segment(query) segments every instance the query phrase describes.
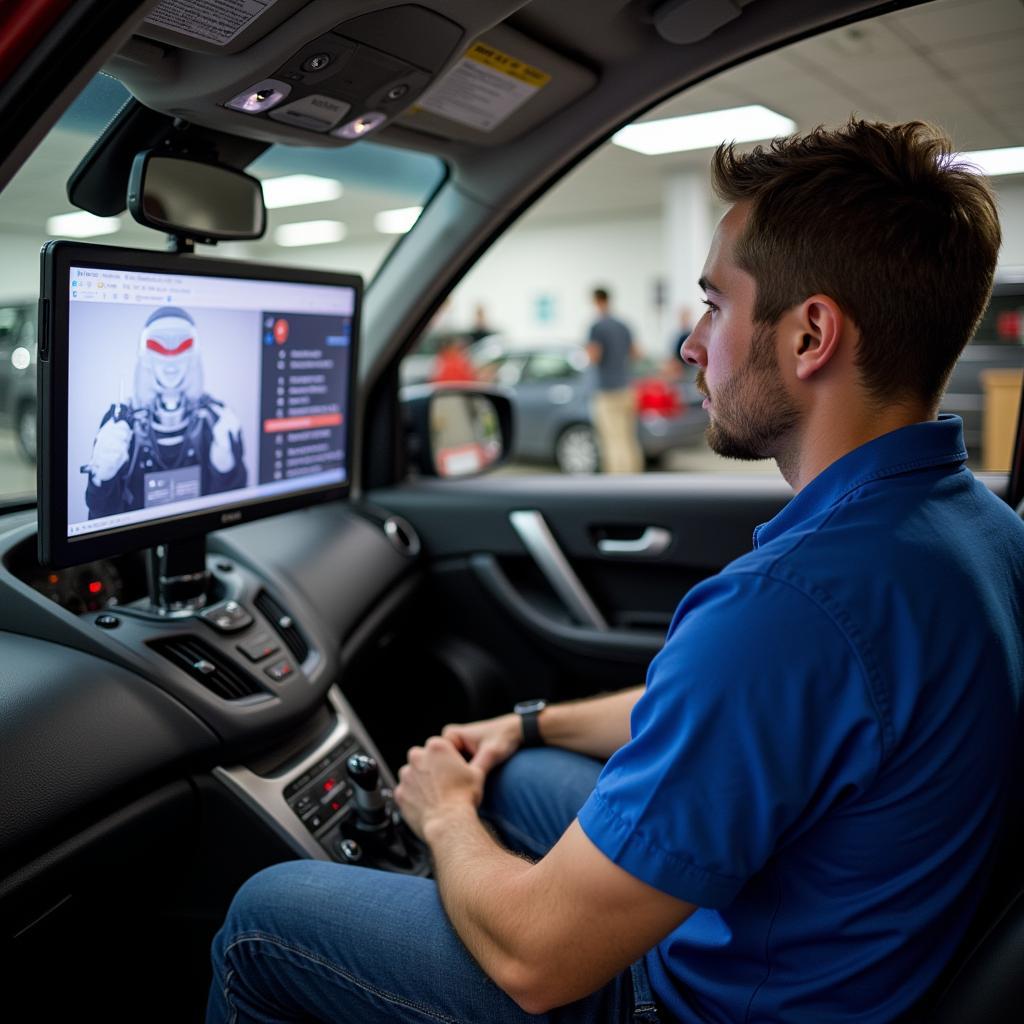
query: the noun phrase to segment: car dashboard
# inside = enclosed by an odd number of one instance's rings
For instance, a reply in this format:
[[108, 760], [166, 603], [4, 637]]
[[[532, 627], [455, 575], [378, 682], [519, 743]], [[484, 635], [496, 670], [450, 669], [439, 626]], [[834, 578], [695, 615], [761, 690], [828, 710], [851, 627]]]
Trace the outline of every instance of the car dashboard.
[[[368, 864], [420, 875], [429, 871], [424, 851], [399, 822], [390, 793], [395, 779], [345, 696], [346, 665], [418, 586], [418, 561], [407, 543], [412, 527], [387, 528], [388, 514], [337, 502], [220, 532], [208, 537], [208, 558], [217, 600], [193, 617], [157, 616], [148, 609], [145, 560], [140, 552], [55, 572], [37, 563], [34, 515], [14, 514], [0, 520], [0, 670], [5, 698], [0, 714], [5, 819], [0, 831], [0, 914], [8, 928], [3, 940], [23, 949], [53, 941], [67, 889], [94, 893], [112, 864], [123, 865], [113, 884], [126, 900], [133, 874], [127, 862], [172, 879], [206, 842], [231, 859], [219, 900], [261, 864], [296, 856]], [[388, 837], [379, 843], [357, 829], [362, 796], [351, 758], [376, 758]], [[233, 821], [226, 839], [211, 834]]]

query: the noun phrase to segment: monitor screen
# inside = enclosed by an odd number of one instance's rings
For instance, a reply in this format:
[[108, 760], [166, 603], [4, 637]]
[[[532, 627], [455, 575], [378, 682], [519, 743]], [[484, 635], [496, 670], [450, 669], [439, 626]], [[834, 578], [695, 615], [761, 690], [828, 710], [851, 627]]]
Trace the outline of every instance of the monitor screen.
[[[50, 424], [47, 467], [50, 540], [66, 551], [79, 547], [82, 560], [96, 556], [95, 544], [86, 553], [84, 541], [119, 534], [125, 547], [145, 546], [139, 530], [192, 521], [194, 532], [293, 506], [305, 496], [348, 489], [349, 471], [349, 414], [360, 287], [359, 278], [235, 264], [175, 255], [56, 243], [63, 259], [51, 259], [45, 296], [51, 304], [53, 351], [47, 351]], [[64, 494], [64, 510], [53, 509], [57, 493]], [[160, 535], [146, 529], [149, 542]]]

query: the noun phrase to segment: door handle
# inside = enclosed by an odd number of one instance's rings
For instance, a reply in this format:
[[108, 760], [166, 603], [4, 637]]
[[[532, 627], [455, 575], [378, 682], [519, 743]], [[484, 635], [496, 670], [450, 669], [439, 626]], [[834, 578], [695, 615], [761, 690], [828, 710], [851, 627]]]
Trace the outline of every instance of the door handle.
[[609, 627], [604, 617], [596, 606], [562, 552], [541, 513], [535, 510], [518, 510], [509, 513], [510, 522], [527, 550], [550, 585], [577, 621], [598, 631], [607, 631]]
[[672, 542], [672, 533], [667, 529], [660, 527], [648, 526], [638, 539], [624, 540], [605, 538], [598, 540], [597, 547], [602, 554], [611, 555], [624, 555], [654, 557], [665, 551]]

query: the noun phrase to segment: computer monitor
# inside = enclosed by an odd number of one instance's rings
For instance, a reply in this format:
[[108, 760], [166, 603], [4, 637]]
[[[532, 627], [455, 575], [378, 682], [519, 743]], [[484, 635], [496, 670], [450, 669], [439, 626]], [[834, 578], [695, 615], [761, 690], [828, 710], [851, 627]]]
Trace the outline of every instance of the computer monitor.
[[204, 534], [213, 529], [347, 495], [350, 481], [351, 415], [362, 284], [358, 276], [61, 241], [43, 248], [40, 318], [39, 556], [44, 565], [65, 566]]

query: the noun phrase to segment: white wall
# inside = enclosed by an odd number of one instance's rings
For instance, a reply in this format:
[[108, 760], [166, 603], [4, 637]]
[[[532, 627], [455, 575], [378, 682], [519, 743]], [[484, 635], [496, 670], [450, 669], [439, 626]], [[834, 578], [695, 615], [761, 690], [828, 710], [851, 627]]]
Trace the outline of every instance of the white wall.
[[999, 211], [1003, 234], [1003, 244], [999, 261], [1000, 267], [1024, 267], [1024, 184], [1018, 176], [1012, 179], [1005, 179], [1005, 183], [1000, 187], [999, 178], [995, 180]]
[[483, 304], [491, 327], [518, 338], [548, 337], [583, 341], [595, 314], [589, 295], [595, 286], [606, 286], [612, 294], [612, 309], [631, 326], [641, 348], [660, 355], [666, 348], [664, 319], [656, 304], [656, 289], [663, 272], [662, 221], [656, 216], [649, 216], [605, 221], [576, 220], [553, 223], [523, 222], [498, 242], [469, 273], [454, 293], [449, 307], [442, 314], [443, 326], [462, 327], [471, 324], [474, 306]]

